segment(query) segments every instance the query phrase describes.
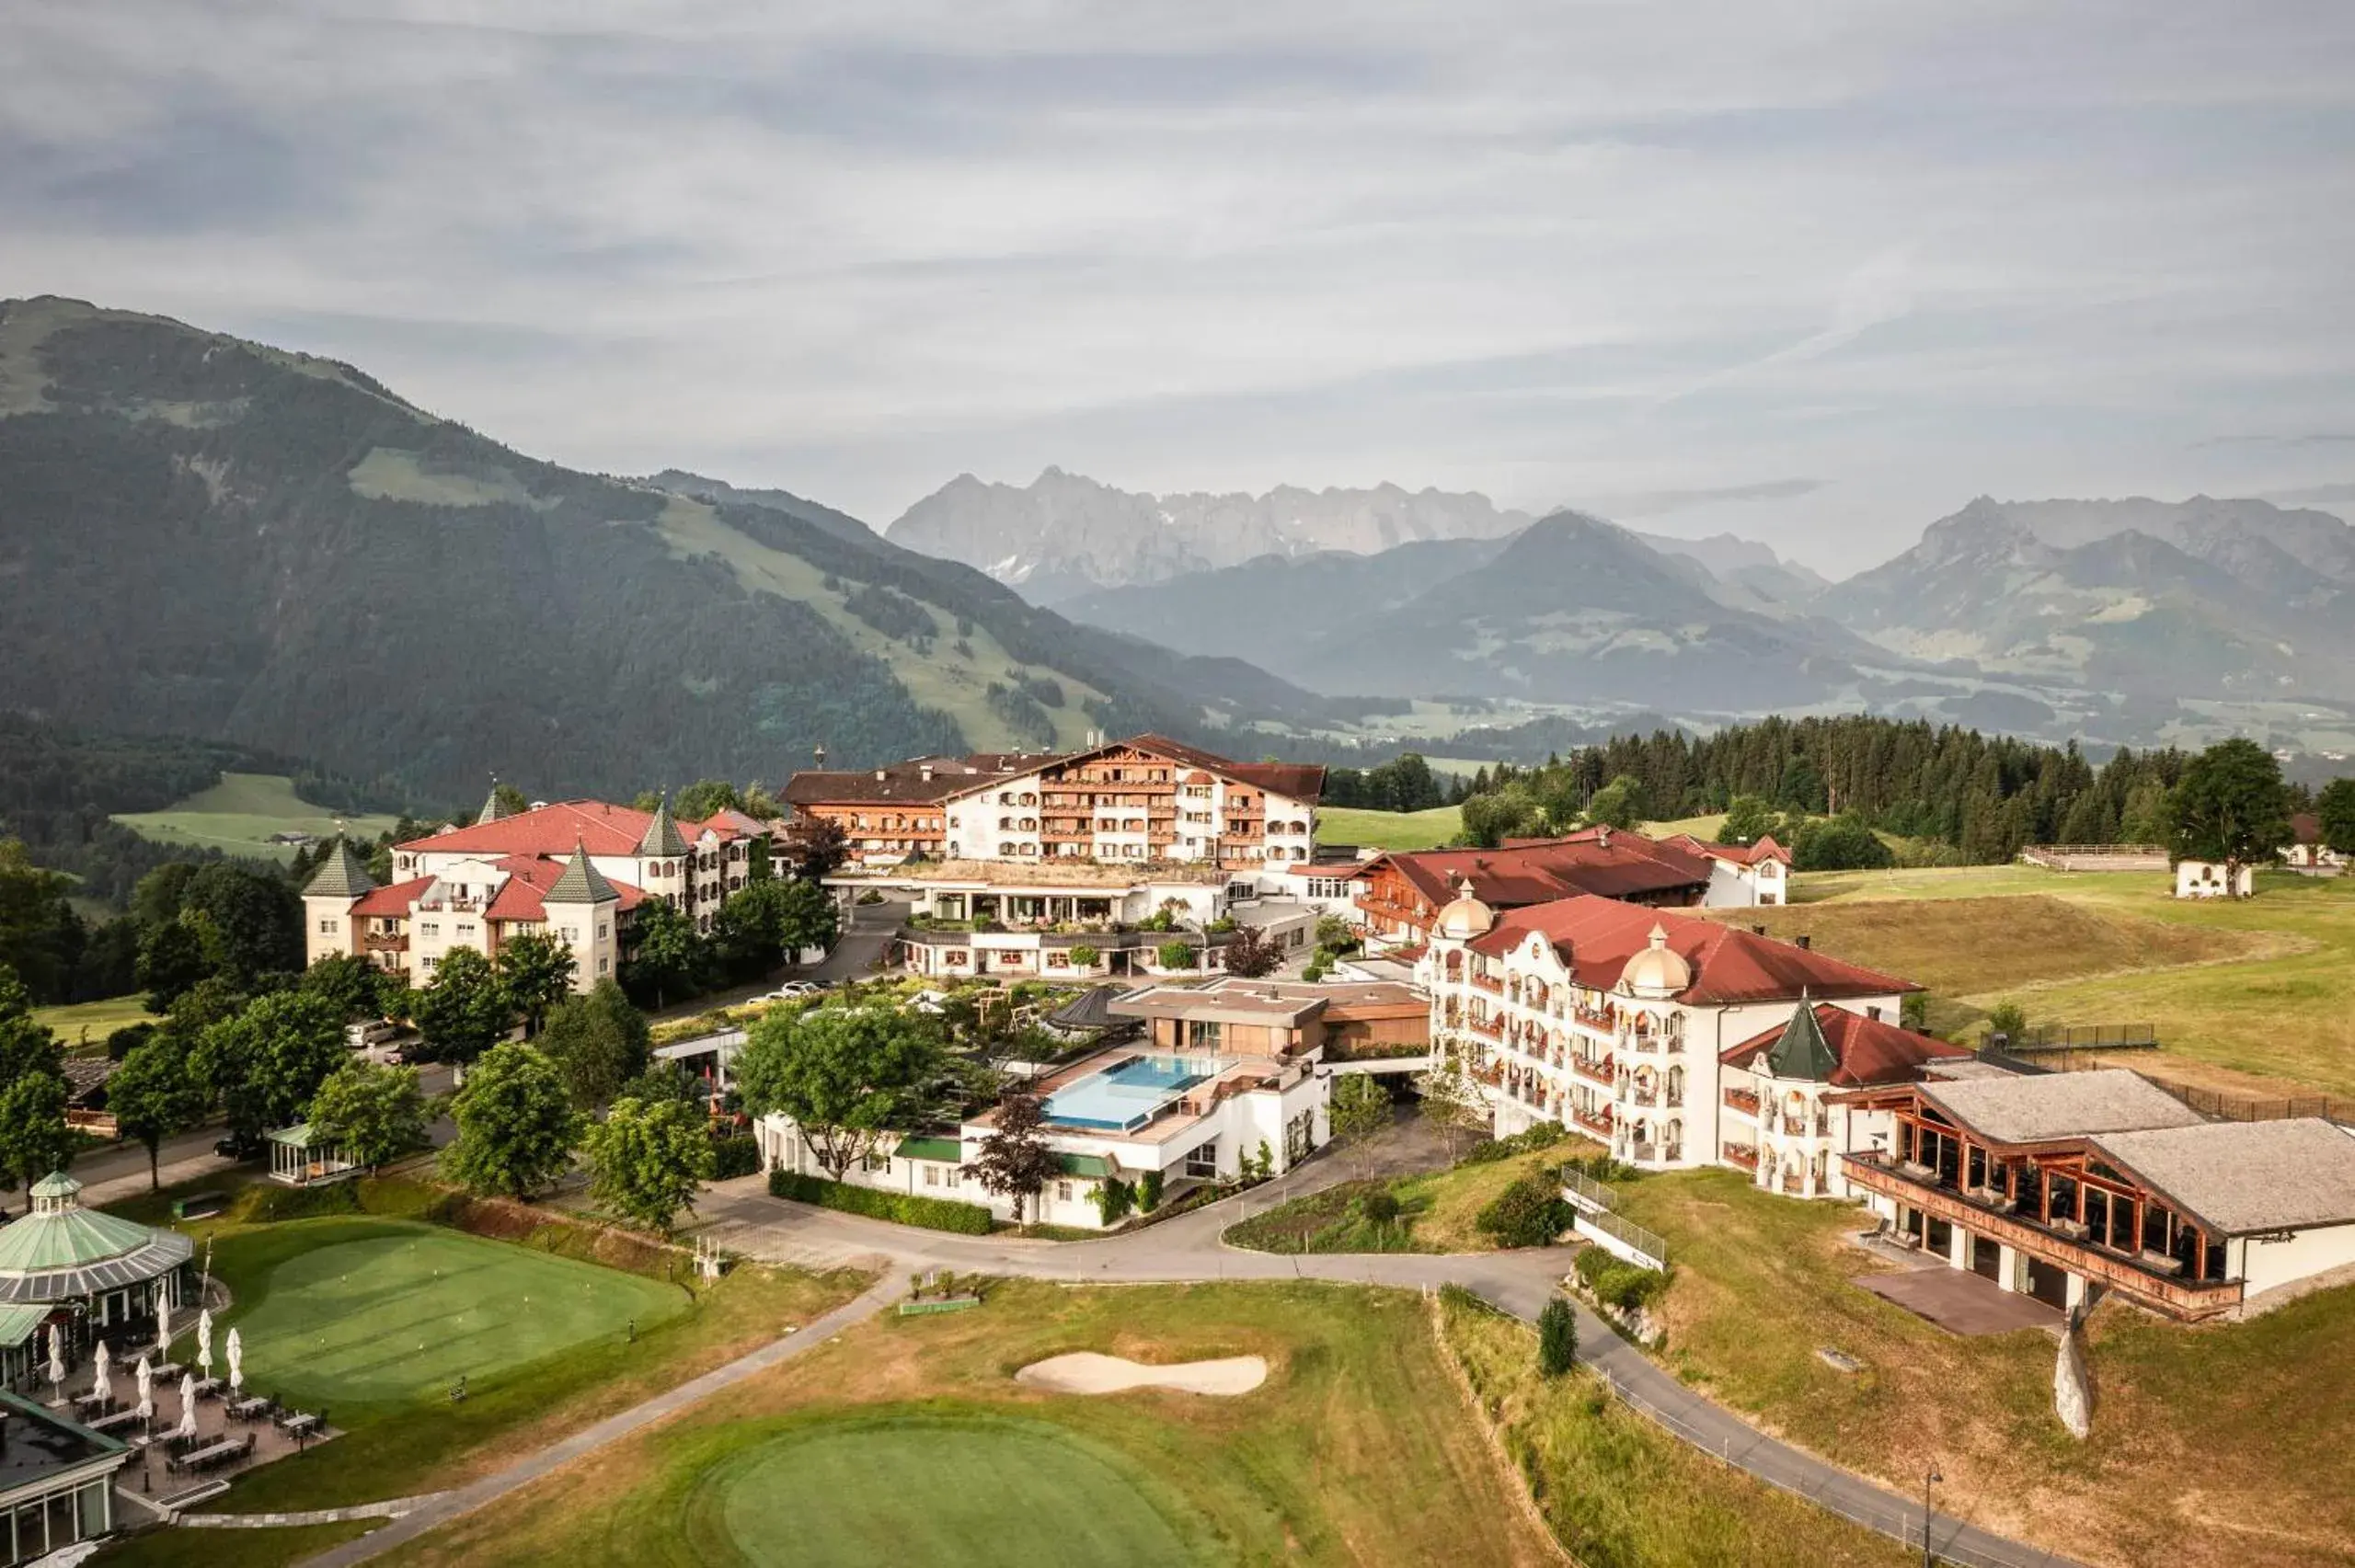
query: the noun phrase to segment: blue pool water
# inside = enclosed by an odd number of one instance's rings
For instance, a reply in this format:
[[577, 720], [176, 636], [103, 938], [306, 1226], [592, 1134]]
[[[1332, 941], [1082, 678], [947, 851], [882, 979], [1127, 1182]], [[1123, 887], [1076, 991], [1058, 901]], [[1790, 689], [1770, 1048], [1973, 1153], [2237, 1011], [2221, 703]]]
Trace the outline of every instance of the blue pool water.
[[1215, 1064], [1183, 1058], [1140, 1056], [1092, 1074], [1050, 1094], [1045, 1107], [1047, 1119], [1062, 1125], [1123, 1132], [1135, 1130], [1187, 1088], [1212, 1075]]

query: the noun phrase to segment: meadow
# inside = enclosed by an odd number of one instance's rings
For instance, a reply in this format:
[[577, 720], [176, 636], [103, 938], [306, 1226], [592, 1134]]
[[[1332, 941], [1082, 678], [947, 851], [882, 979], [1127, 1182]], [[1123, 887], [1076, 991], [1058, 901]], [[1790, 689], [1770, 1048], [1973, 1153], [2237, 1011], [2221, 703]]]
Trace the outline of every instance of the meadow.
[[[281, 775], [226, 773], [219, 783], [159, 811], [120, 815], [115, 819], [144, 837], [167, 844], [212, 849], [235, 856], [291, 860], [294, 847], [269, 841], [275, 832], [299, 832], [324, 839], [337, 832], [338, 813], [298, 797], [289, 778]], [[343, 818], [345, 830], [354, 838], [373, 840], [393, 829], [395, 818], [380, 815], [350, 815]]]
[[1911, 979], [1929, 989], [1933, 1029], [1967, 1034], [1999, 1001], [2018, 1002], [2032, 1024], [2154, 1023], [2164, 1049], [2129, 1054], [2126, 1063], [2154, 1076], [2223, 1091], [2269, 1096], [2317, 1091], [2355, 1095], [2355, 876], [2315, 880], [2284, 872], [2261, 874], [2257, 897], [2243, 900], [2176, 900], [2157, 873], [2068, 874], [2013, 866], [1803, 875], [1794, 881], [1795, 904], [1780, 910], [1722, 910], [1719, 917], [1786, 935], [1809, 934], [1819, 950]]
[[1444, 847], [1462, 831], [1460, 807], [1444, 806], [1411, 813], [1338, 807], [1320, 807], [1316, 814], [1316, 835], [1319, 841], [1395, 852], [1412, 852]]

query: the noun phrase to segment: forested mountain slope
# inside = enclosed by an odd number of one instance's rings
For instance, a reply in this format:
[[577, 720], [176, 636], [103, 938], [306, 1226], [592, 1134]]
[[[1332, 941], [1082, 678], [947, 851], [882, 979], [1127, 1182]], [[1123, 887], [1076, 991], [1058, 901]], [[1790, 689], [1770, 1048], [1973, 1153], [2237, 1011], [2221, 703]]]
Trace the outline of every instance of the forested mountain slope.
[[928, 750], [1073, 743], [1091, 727], [1201, 735], [1214, 716], [1309, 715], [1318, 701], [1233, 661], [1189, 660], [1035, 610], [979, 573], [899, 549], [835, 521], [724, 498], [718, 503], [542, 464], [416, 407], [358, 371], [150, 317], [47, 297], [0, 303], [0, 704], [98, 728], [204, 735], [315, 759], [330, 771], [463, 799], [500, 767], [543, 792], [623, 791], [707, 775], [779, 780], [820, 745], [851, 764]]

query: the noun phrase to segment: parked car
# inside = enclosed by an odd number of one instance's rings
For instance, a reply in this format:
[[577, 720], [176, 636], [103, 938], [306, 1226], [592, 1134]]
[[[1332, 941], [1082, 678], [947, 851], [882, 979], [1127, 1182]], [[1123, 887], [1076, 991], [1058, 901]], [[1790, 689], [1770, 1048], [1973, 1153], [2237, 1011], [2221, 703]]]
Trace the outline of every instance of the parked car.
[[823, 988], [813, 982], [803, 980], [797, 980], [788, 982], [755, 999], [760, 1001], [784, 1001], [818, 994]]
[[345, 1033], [347, 1045], [355, 1049], [364, 1049], [397, 1036], [402, 1031], [400, 1025], [385, 1020], [379, 1019], [353, 1023], [347, 1025]]
[[262, 1139], [253, 1135], [233, 1133], [215, 1141], [213, 1151], [218, 1156], [239, 1161], [257, 1159], [264, 1152], [266, 1145]]

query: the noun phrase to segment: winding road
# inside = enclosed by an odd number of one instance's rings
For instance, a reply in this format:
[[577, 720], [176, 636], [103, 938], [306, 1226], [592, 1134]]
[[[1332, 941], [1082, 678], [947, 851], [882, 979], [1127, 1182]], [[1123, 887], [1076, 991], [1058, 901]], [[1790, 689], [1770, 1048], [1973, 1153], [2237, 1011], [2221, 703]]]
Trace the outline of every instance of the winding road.
[[[1352, 1177], [1353, 1164], [1326, 1157], [1236, 1197], [1120, 1236], [1079, 1243], [965, 1237], [915, 1230], [773, 1198], [760, 1176], [719, 1184], [706, 1192], [698, 1232], [756, 1260], [821, 1268], [855, 1267], [877, 1271], [878, 1282], [857, 1299], [789, 1336], [626, 1411], [464, 1488], [416, 1498], [389, 1526], [307, 1560], [319, 1568], [341, 1568], [371, 1560], [724, 1388], [771, 1368], [891, 1306], [914, 1276], [932, 1269], [1040, 1278], [1080, 1285], [1312, 1278], [1414, 1290], [1459, 1284], [1522, 1319], [1534, 1319], [1570, 1268], [1571, 1249], [1546, 1249], [1469, 1254], [1270, 1254], [1228, 1247], [1220, 1237], [1246, 1214]], [[1751, 1475], [1913, 1547], [1923, 1543], [1922, 1505], [1760, 1432], [1666, 1374], [1599, 1316], [1578, 1308], [1580, 1358], [1606, 1378], [1621, 1400], [1675, 1436]], [[1969, 1568], [2080, 1568], [2074, 1562], [1939, 1513], [1931, 1522], [1931, 1544], [1941, 1561]], [[1383, 1172], [1423, 1168], [1430, 1160], [1411, 1122], [1377, 1139], [1369, 1168]]]

